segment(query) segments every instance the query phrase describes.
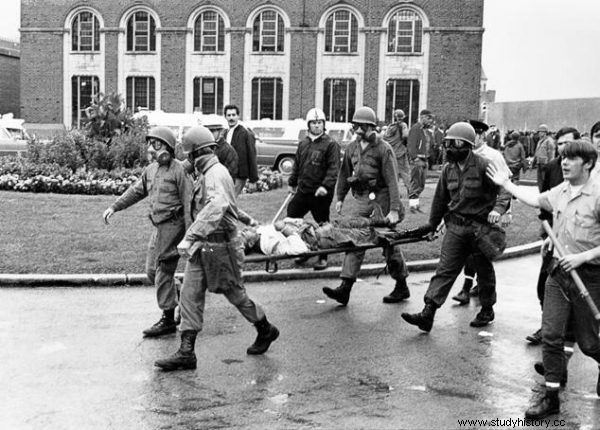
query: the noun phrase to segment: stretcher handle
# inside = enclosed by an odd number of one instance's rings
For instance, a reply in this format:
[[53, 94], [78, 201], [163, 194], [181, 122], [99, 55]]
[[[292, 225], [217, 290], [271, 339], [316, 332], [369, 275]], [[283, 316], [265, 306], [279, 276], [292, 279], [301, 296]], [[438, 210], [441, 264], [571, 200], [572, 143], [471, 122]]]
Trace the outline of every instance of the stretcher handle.
[[[579, 290], [580, 294], [584, 298], [596, 320], [600, 322], [600, 313], [596, 305], [590, 295], [582, 280], [575, 269], [568, 272]], [[548, 222], [545, 220], [541, 223], [544, 229], [553, 243], [555, 249], [559, 257], [566, 255], [564, 247], [559, 243], [558, 239], [554, 233]]]

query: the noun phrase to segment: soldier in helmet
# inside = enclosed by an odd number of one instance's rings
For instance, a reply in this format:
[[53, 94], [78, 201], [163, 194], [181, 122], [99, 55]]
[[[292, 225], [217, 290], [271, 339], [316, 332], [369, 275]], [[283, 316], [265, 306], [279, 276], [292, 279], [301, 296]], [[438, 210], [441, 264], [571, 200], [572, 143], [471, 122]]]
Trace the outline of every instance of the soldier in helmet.
[[250, 225], [259, 224], [237, 208], [234, 183], [226, 168], [219, 162], [214, 152], [216, 144], [213, 134], [202, 125], [191, 128], [183, 137], [183, 150], [188, 156], [196, 171], [196, 177], [191, 198], [187, 205], [191, 207], [193, 221], [177, 248], [180, 254], [188, 259], [186, 265], [180, 303], [181, 311], [181, 344], [179, 350], [170, 357], [156, 361], [155, 365], [165, 371], [196, 368], [195, 343], [198, 332], [202, 330], [206, 291], [222, 294], [238, 309], [245, 319], [254, 324], [258, 333], [256, 340], [247, 350], [248, 354], [254, 355], [266, 352], [270, 345], [279, 335], [278, 329], [268, 321], [262, 308], [248, 297], [242, 279], [243, 247], [237, 228], [238, 220]]
[[182, 162], [175, 158], [176, 136], [168, 127], [154, 127], [148, 133], [146, 137], [153, 160], [144, 170], [138, 180], [103, 213], [104, 222], [108, 224], [110, 218], [115, 212], [123, 210], [148, 197], [150, 206], [149, 218], [154, 228], [148, 246], [146, 262], [146, 273], [150, 281], [156, 287], [158, 306], [164, 313], [157, 323], [143, 331], [144, 337], [156, 337], [176, 332], [176, 325], [174, 314], [177, 303], [177, 290], [174, 277], [179, 258], [176, 246], [183, 238], [185, 230], [191, 219], [186, 202], [191, 191], [191, 181], [186, 172]]
[[409, 133], [408, 126], [404, 121], [405, 117], [404, 111], [400, 109], [396, 109], [393, 113], [394, 122], [389, 125], [383, 137], [384, 141], [388, 143], [394, 151], [396, 159], [399, 174], [403, 181], [407, 191], [408, 196], [410, 193], [410, 168], [407, 144], [407, 138]]
[[[308, 111], [306, 118], [308, 129], [307, 136], [298, 144], [293, 169], [288, 181], [290, 192], [294, 194], [287, 208], [287, 217], [301, 218], [310, 211], [315, 221], [320, 224], [330, 221], [330, 209], [340, 164], [340, 152], [339, 145], [325, 133], [325, 114], [320, 108], [313, 108]], [[327, 266], [327, 255], [322, 255], [314, 266], [314, 270], [324, 270]], [[297, 263], [303, 263], [305, 259], [297, 259]]]
[[428, 226], [431, 237], [443, 218], [446, 225], [446, 232], [442, 243], [440, 261], [424, 298], [425, 306], [422, 312], [415, 314], [402, 313], [402, 317], [408, 322], [427, 332], [431, 330], [436, 310], [444, 303], [454, 282], [464, 265], [467, 257], [471, 256], [478, 275], [479, 293], [482, 308], [470, 325], [474, 327], [483, 327], [494, 320], [493, 306], [496, 300], [495, 287], [495, 272], [487, 249], [482, 246], [482, 242], [490, 238], [493, 231], [488, 221], [489, 214], [493, 211], [500, 215], [504, 214], [511, 198], [506, 193], [504, 198], [498, 198], [499, 188], [486, 175], [486, 169], [489, 161], [473, 153], [472, 149], [476, 141], [475, 129], [468, 122], [457, 122], [450, 127], [444, 139], [448, 162], [444, 166], [434, 194]]
[[[346, 148], [338, 177], [336, 189], [337, 193], [336, 212], [341, 213], [345, 197], [350, 190], [357, 202], [355, 212], [350, 216], [369, 217], [378, 205], [392, 226], [404, 219], [404, 210], [400, 198], [397, 181], [397, 170], [394, 152], [390, 146], [381, 139], [375, 131], [377, 121], [375, 113], [370, 107], [360, 107], [355, 111], [352, 122], [357, 138]], [[383, 248], [390, 275], [396, 282], [394, 290], [382, 300], [386, 303], [395, 303], [409, 298], [410, 294], [406, 281], [408, 271], [399, 246]], [[365, 253], [363, 252], [346, 253], [340, 277], [342, 282], [340, 286], [334, 289], [326, 287], [322, 290], [327, 296], [345, 306], [349, 300], [351, 290], [359, 272]]]
[[212, 132], [216, 143], [215, 154], [219, 160], [219, 162], [225, 166], [234, 180], [237, 176], [238, 170], [238, 155], [235, 149], [226, 141], [225, 136], [227, 132], [228, 123], [222, 116], [216, 115], [205, 115], [202, 122], [204, 126]]

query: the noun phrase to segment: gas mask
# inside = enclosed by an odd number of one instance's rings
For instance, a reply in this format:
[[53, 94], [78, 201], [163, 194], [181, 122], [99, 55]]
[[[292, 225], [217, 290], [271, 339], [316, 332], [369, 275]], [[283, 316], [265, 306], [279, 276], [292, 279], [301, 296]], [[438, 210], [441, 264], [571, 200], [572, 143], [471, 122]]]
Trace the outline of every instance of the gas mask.
[[358, 138], [363, 141], [370, 143], [374, 143], [377, 138], [377, 134], [370, 125], [364, 124], [354, 123], [353, 128]]
[[460, 162], [464, 161], [467, 157], [471, 149], [469, 144], [463, 141], [459, 140], [446, 140], [444, 144], [446, 148], [446, 156], [448, 161], [453, 162]]
[[154, 151], [149, 151], [152, 155], [155, 160], [162, 166], [169, 165], [173, 157], [171, 152], [168, 149], [167, 145], [160, 141], [152, 138], [149, 142], [150, 146]]

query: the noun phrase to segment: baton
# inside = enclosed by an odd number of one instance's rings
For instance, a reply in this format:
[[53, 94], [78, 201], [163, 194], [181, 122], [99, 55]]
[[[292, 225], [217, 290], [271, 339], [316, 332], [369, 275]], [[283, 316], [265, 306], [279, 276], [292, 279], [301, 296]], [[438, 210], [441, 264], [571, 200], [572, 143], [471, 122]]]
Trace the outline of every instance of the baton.
[[[582, 297], [584, 298], [597, 321], [600, 321], [600, 313], [596, 305], [590, 296], [588, 291], [579, 275], [574, 268], [569, 272], [568, 272], [576, 285]], [[566, 254], [564, 249], [558, 240], [552, 229], [547, 221], [543, 221], [542, 225], [544, 229], [553, 243], [559, 257], [563, 256]]]
[[293, 194], [289, 192], [286, 198], [276, 214], [272, 221], [272, 224], [274, 224], [281, 214], [286, 205], [287, 205]]

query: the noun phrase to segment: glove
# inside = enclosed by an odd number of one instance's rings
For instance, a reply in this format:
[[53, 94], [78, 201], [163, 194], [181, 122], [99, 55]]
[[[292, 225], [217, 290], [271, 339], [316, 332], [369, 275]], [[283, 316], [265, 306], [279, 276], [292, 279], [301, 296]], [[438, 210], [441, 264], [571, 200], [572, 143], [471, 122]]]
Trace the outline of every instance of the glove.
[[343, 202], [341, 201], [337, 201], [335, 207], [336, 212], [339, 214], [341, 214], [343, 205]]
[[105, 224], [109, 224], [109, 220], [112, 215], [114, 214], [114, 210], [110, 207], [104, 211], [103, 216], [103, 217]]
[[317, 197], [326, 196], [328, 193], [327, 189], [325, 187], [321, 186], [316, 190], [315, 195]]

